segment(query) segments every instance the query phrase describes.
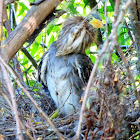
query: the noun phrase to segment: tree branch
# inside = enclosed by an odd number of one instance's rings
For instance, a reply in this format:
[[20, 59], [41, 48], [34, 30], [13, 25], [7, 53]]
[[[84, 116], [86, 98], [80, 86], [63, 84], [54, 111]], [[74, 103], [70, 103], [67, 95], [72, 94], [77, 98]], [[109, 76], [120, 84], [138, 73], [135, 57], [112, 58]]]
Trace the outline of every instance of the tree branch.
[[57, 0], [46, 0], [41, 3], [41, 4], [33, 6], [29, 11], [20, 24], [16, 27], [14, 31], [13, 30], [7, 39], [6, 39], [4, 47], [4, 54], [2, 55], [6, 54], [7, 55], [7, 59], [5, 56], [5, 61], [8, 63], [18, 51], [22, 46], [26, 40], [30, 37], [39, 24], [43, 22], [43, 21], [49, 14], [49, 13], [53, 11], [59, 3], [59, 1]]
[[4, 0], [0, 0], [0, 45], [1, 47], [2, 35], [3, 29], [2, 31], [3, 27], [3, 10]]

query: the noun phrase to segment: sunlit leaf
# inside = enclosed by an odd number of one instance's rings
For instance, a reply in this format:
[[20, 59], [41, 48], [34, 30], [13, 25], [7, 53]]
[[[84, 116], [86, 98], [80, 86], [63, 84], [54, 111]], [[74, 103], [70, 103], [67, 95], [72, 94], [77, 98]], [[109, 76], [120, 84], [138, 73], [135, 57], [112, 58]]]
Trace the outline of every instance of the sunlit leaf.
[[113, 10], [114, 12], [114, 1], [113, 0], [109, 0], [110, 3]]
[[93, 64], [95, 63], [96, 57], [94, 55], [90, 55], [90, 58]]
[[89, 6], [90, 0], [83, 0], [86, 7], [88, 4]]
[[54, 42], [54, 36], [52, 35], [49, 41], [49, 45], [48, 43], [49, 47], [51, 43]]
[[119, 61], [119, 58], [114, 52], [112, 55], [112, 59], [117, 61], [118, 59]]
[[48, 24], [47, 27], [47, 34], [49, 35], [51, 32], [54, 26], [53, 22], [52, 22]]
[[29, 10], [27, 6], [22, 2], [19, 2], [19, 4], [21, 7], [20, 11], [18, 15], [19, 16], [23, 14], [23, 12], [26, 12], [24, 11]]
[[74, 8], [74, 4], [75, 0], [71, 0], [71, 1], [68, 6], [68, 8], [71, 12], [73, 14], [77, 14], [78, 13], [75, 7]]

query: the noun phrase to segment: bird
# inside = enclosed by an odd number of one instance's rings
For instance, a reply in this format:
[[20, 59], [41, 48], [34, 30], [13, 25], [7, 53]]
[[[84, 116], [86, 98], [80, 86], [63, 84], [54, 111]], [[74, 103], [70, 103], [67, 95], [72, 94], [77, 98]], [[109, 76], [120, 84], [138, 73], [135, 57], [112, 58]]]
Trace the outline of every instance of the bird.
[[65, 115], [69, 115], [76, 112], [80, 107], [80, 101], [81, 97], [84, 93], [84, 90], [86, 86], [89, 79], [90, 74], [93, 67], [93, 64], [91, 60], [85, 53], [86, 49], [90, 47], [93, 43], [97, 43], [98, 41], [98, 29], [103, 27], [103, 24], [101, 19], [99, 15], [95, 13], [91, 13], [93, 14], [89, 14], [87, 17], [79, 16], [73, 16], [67, 19], [66, 20], [63, 24], [62, 30], [60, 32], [57, 40], [53, 42], [50, 46], [48, 51], [44, 54], [38, 67], [38, 79], [44, 87], [48, 88], [49, 91], [51, 96], [54, 101], [56, 106], [60, 111], [60, 113]]

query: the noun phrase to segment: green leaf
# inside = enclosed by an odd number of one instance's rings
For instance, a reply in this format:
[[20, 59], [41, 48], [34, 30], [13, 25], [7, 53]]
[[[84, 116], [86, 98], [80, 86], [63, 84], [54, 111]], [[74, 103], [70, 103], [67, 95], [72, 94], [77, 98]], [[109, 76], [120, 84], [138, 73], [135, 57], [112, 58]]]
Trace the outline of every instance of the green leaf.
[[52, 34], [48, 44], [50, 47], [50, 43], [51, 45], [53, 41], [54, 43], [54, 36]]
[[90, 0], [83, 0], [86, 8], [87, 5], [90, 5]]
[[54, 26], [53, 22], [52, 22], [48, 24], [47, 27], [47, 33], [49, 36]]
[[140, 74], [135, 77], [136, 80], [140, 80]]
[[23, 61], [22, 65], [24, 65], [28, 64], [28, 60], [23, 59]]
[[111, 7], [113, 6], [107, 6], [107, 11], [109, 12], [113, 12], [115, 10]]
[[74, 4], [75, 0], [73, 0], [70, 2], [69, 3], [67, 8], [71, 10], [70, 11], [73, 13], [71, 14], [77, 14], [78, 13], [75, 7], [74, 8]]
[[126, 45], [124, 44], [128, 45], [130, 44], [127, 44], [127, 41], [130, 42], [130, 38], [128, 37], [124, 39], [119, 39], [119, 43], [122, 45]]
[[90, 48], [86, 49], [86, 55], [89, 55], [90, 53]]
[[116, 61], [120, 59], [119, 58], [114, 52], [112, 55], [112, 59]]
[[21, 95], [25, 95], [22, 91]]
[[114, 12], [114, 1], [113, 0], [109, 0], [110, 3], [113, 10]]
[[59, 26], [55, 25], [52, 30], [52, 32], [57, 32], [61, 30], [61, 28]]
[[25, 13], [25, 10], [29, 10], [29, 8], [22, 2], [18, 2], [21, 7], [20, 11], [18, 15], [19, 16], [23, 14], [24, 11]]
[[57, 117], [59, 113], [59, 110], [57, 110], [50, 116], [50, 120], [52, 120], [52, 119]]
[[135, 133], [136, 137], [135, 135], [134, 139], [139, 140], [140, 138], [140, 131], [138, 131]]
[[39, 44], [41, 43], [42, 36], [40, 35], [42, 34], [39, 34], [36, 39], [35, 41]]
[[94, 55], [90, 55], [91, 60], [94, 65], [96, 58]]
[[28, 48], [30, 54], [34, 57], [35, 53], [36, 53], [36, 49], [34, 49], [38, 47], [38, 43], [35, 42], [35, 44], [34, 42], [30, 48]]
[[119, 37], [123, 35], [125, 35], [126, 31], [122, 32], [120, 32]]

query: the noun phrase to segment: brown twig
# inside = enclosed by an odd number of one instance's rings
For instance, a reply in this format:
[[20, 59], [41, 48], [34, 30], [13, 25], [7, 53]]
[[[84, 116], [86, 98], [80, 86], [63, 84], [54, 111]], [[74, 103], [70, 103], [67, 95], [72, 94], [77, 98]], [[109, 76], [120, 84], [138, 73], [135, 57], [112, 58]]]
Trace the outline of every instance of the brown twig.
[[110, 42], [115, 34], [116, 34], [119, 24], [121, 23], [124, 16], [126, 10], [129, 6], [131, 4], [131, 0], [128, 0], [124, 7], [119, 15], [117, 20], [115, 24], [114, 25], [113, 30], [112, 28], [111, 33], [108, 37], [104, 43], [101, 51], [100, 51], [96, 60], [90, 76], [89, 81], [87, 87], [85, 91], [85, 93], [81, 109], [79, 121], [78, 127], [76, 135], [76, 140], [78, 140], [80, 135], [82, 123], [83, 121], [83, 116], [86, 103], [88, 95], [92, 82], [93, 78], [94, 78], [97, 67], [100, 61], [101, 56], [106, 52], [107, 47], [108, 47]]
[[3, 10], [4, 10], [3, 13], [3, 19], [4, 25], [8, 33], [9, 34], [10, 34], [12, 30], [11, 31], [10, 25], [10, 21], [8, 19], [8, 15], [6, 9], [7, 11], [6, 7], [6, 5]]
[[[20, 119], [19, 122], [21, 126], [24, 130], [31, 140], [34, 140], [30, 133], [29, 132], [24, 125]], [[13, 108], [12, 104], [10, 100], [5, 94], [6, 93], [0, 92], [1, 94], [7, 102], [9, 105], [11, 110], [13, 110]], [[10, 113], [12, 113], [11, 111]], [[13, 129], [13, 131], [14, 131], [14, 130]]]
[[64, 140], [62, 136], [59, 132], [55, 127], [51, 120], [50, 119], [42, 110], [37, 104], [30, 94], [24, 87], [20, 82], [15, 74], [12, 69], [8, 66], [4, 60], [0, 57], [0, 60], [1, 62], [12, 75], [15, 80], [16, 81], [18, 85], [22, 90], [28, 97], [32, 102], [38, 110], [47, 121], [54, 131], [58, 136], [60, 140]]
[[20, 120], [18, 114], [16, 100], [13, 87], [12, 84], [12, 83], [9, 76], [7, 71], [1, 62], [0, 66], [1, 64], [1, 68], [3, 73], [3, 77], [5, 81], [6, 84], [7, 82], [7, 88], [9, 89], [7, 89], [11, 97], [12, 104], [13, 112], [15, 118], [17, 130], [17, 136], [19, 140], [22, 140], [22, 136], [20, 124]]
[[36, 60], [34, 59], [26, 48], [21, 48], [21, 50], [32, 63], [35, 68], [36, 70], [38, 66]]
[[29, 132], [24, 125], [20, 119], [20, 124], [21, 126], [24, 130], [28, 136], [31, 140], [35, 140], [34, 139]]
[[17, 0], [5, 0], [4, 4], [5, 4], [6, 7], [7, 5], [15, 2]]
[[11, 108], [12, 108], [12, 104], [9, 98], [5, 93], [1, 91], [0, 93], [4, 98], [10, 107]]
[[105, 19], [106, 23], [105, 24], [105, 28], [106, 38], [108, 35], [108, 21], [107, 8], [107, 2], [109, 1], [106, 0], [104, 6]]
[[128, 64], [123, 52], [122, 51], [119, 45], [116, 46], [116, 47], [119, 53], [120, 54], [123, 61], [126, 67], [128, 75], [132, 82], [135, 90], [134, 89], [135, 95], [139, 103], [139, 107], [140, 105], [140, 99], [139, 94], [136, 87], [134, 77], [133, 77], [128, 65]]
[[3, 28], [3, 12], [4, 0], [0, 0], [0, 47], [1, 45], [2, 38]]
[[121, 0], [117, 0], [116, 2], [115, 0], [115, 4], [114, 15], [114, 22], [112, 23], [115, 23], [117, 19], [119, 11], [120, 1]]
[[[55, 112], [60, 111], [60, 109], [64, 107], [64, 106], [71, 94], [71, 89], [70, 92], [68, 96], [61, 107], [60, 107], [56, 110], [55, 111]], [[50, 116], [52, 116], [51, 114]], [[59, 101], [58, 100], [58, 102], [59, 102]], [[53, 114], [54, 114], [54, 113], [53, 112]]]
[[132, 41], [133, 45], [135, 44], [134, 41], [133, 37], [127, 23], [125, 19], [124, 23], [127, 30], [129, 36]]

